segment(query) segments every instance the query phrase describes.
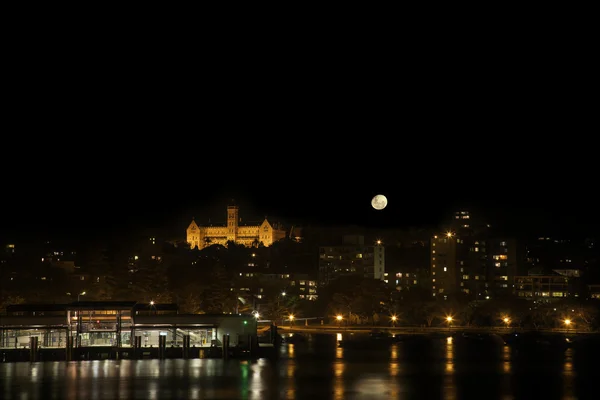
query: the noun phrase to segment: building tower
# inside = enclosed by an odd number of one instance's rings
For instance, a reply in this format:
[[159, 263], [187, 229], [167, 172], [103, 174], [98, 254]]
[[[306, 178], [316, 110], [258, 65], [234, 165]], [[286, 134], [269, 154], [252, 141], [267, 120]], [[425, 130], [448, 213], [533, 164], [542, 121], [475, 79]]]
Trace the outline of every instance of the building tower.
[[432, 288], [432, 293], [435, 298], [447, 299], [449, 295], [454, 295], [458, 292], [459, 273], [457, 265], [457, 239], [451, 231], [447, 233], [433, 236], [431, 240], [431, 266]]
[[239, 216], [239, 210], [238, 206], [234, 205], [227, 206], [227, 241], [231, 241], [236, 242], [237, 240], [237, 236]]

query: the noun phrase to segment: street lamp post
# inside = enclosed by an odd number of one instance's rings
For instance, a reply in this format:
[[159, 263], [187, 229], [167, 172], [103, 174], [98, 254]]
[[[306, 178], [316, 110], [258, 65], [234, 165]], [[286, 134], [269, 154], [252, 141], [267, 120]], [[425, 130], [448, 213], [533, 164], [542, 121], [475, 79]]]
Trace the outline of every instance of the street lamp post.
[[281, 325], [283, 325], [284, 318], [281, 312], [281, 307], [280, 302], [282, 298], [286, 296], [286, 292], [284, 291], [279, 295], [277, 297], [277, 320], [281, 320]]
[[80, 296], [86, 295], [86, 292], [84, 291], [79, 293], [78, 292], [78, 296], [77, 300], [78, 299], [77, 301], [79, 302], [80, 300]]

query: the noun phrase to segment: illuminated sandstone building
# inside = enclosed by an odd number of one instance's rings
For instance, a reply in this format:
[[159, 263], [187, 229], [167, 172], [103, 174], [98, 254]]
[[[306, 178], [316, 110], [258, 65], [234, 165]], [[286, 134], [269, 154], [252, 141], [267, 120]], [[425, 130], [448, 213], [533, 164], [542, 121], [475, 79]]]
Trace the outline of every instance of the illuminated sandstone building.
[[200, 249], [215, 244], [225, 245], [229, 241], [249, 247], [255, 247], [261, 244], [265, 246], [269, 246], [286, 236], [286, 231], [282, 229], [277, 225], [273, 225], [265, 218], [263, 222], [259, 225], [240, 225], [239, 208], [234, 205], [227, 206], [227, 222], [225, 226], [200, 226], [193, 219], [187, 229], [187, 241], [193, 248], [197, 247]]

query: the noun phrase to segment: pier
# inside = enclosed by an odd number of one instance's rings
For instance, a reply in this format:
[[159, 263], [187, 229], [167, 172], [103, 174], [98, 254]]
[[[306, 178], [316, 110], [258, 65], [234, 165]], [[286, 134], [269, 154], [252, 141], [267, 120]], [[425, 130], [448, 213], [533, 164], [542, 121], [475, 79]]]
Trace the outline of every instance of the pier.
[[105, 359], [236, 358], [272, 357], [275, 353], [276, 329], [259, 342], [256, 319], [253, 315], [239, 314], [178, 314], [176, 304], [140, 304], [136, 302], [76, 302], [69, 304], [28, 304], [12, 305], [7, 308], [7, 315], [0, 316], [0, 362], [21, 361], [94, 360]]

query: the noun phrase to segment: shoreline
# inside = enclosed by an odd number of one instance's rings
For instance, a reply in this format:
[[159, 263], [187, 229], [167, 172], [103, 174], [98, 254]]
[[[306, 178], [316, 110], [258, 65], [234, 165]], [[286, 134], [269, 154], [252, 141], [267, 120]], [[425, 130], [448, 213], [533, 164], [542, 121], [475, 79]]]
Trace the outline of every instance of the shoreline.
[[391, 334], [423, 334], [462, 333], [484, 333], [495, 334], [532, 333], [530, 332], [549, 334], [582, 335], [591, 335], [596, 334], [600, 335], [600, 331], [579, 331], [575, 329], [554, 328], [538, 329], [532, 329], [512, 327], [464, 327], [460, 326], [454, 327], [400, 327], [378, 326], [341, 326], [333, 325], [311, 326], [287, 326], [277, 326], [278, 333], [329, 333], [331, 334], [349, 332], [347, 333], [369, 333], [373, 331], [383, 332], [387, 332]]

